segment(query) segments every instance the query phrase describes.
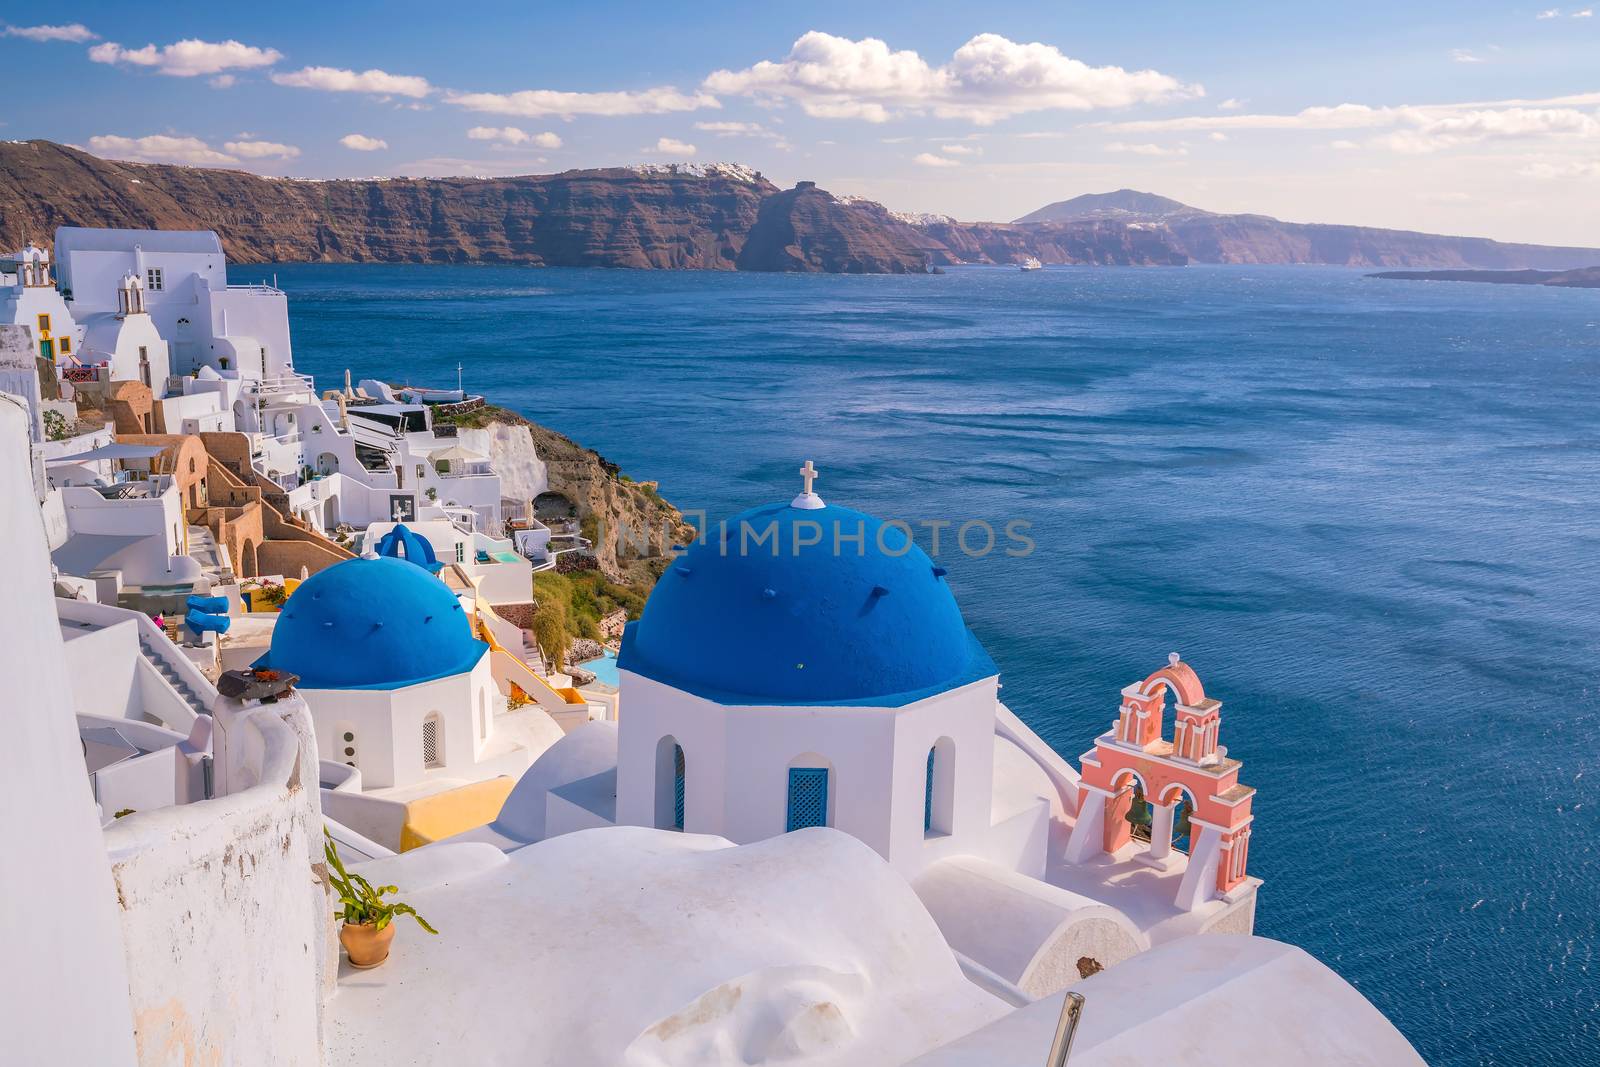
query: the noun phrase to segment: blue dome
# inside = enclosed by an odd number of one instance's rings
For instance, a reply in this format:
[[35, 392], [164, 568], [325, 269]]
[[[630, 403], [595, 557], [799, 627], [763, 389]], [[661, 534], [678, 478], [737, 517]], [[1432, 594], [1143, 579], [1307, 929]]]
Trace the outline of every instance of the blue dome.
[[618, 667], [720, 703], [897, 706], [997, 673], [996, 666], [967, 628], [942, 572], [903, 530], [851, 509], [829, 506], [809, 511], [777, 503], [748, 511], [727, 522], [721, 534], [694, 545], [660, 577], [638, 621], [626, 629]]
[[489, 646], [472, 636], [470, 624], [453, 592], [425, 570], [400, 558], [349, 559], [319, 572], [302, 582], [283, 606], [264, 665], [301, 676], [299, 686], [309, 689], [390, 689], [471, 671]]

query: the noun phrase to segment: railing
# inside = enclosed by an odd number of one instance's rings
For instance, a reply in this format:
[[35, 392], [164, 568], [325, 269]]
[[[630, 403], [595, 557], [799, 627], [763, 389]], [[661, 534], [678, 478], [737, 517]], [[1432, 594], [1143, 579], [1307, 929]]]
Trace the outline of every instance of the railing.
[[271, 378], [247, 379], [244, 385], [243, 392], [247, 395], [259, 397], [309, 391], [314, 392], [314, 379], [310, 376], [295, 372], [290, 374]]
[[1052, 1043], [1046, 1063], [1046, 1067], [1065, 1067], [1069, 1058], [1072, 1044], [1080, 1021], [1085, 999], [1081, 993], [1068, 991], [1065, 996]]
[[228, 284], [225, 289], [230, 292], [246, 292], [261, 295], [286, 295], [283, 290], [265, 282], [248, 284]]

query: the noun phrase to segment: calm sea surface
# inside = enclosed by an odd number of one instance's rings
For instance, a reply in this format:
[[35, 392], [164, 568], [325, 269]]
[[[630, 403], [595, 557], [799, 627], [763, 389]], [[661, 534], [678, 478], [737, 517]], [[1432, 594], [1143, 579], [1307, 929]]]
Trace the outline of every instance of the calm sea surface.
[[969, 558], [940, 546], [968, 621], [1001, 665], [1006, 702], [1074, 761], [1114, 718], [1119, 690], [1181, 652], [1223, 704], [1223, 740], [1258, 790], [1250, 870], [1265, 879], [1256, 932], [1302, 945], [1344, 975], [1401, 1027], [1432, 1064], [1595, 1064], [1600, 1033], [1600, 679], [1600, 291], [1373, 281], [1347, 270], [1278, 268], [955, 270], [941, 277], [842, 277], [467, 267], [292, 266], [236, 269], [236, 281], [275, 274], [289, 294], [298, 365], [331, 387], [342, 372], [452, 387], [461, 361], [467, 387], [592, 446], [679, 505], [720, 516], [794, 493], [801, 459], [815, 460], [826, 499], [906, 521], [1031, 522], [1032, 556]]

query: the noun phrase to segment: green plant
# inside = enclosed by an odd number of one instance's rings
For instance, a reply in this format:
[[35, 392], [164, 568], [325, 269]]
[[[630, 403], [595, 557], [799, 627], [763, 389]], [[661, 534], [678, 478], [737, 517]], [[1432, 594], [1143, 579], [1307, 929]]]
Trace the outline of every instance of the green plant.
[[287, 600], [289, 595], [284, 584], [262, 581], [253, 588], [259, 591], [261, 599], [275, 607], [281, 607]]
[[65, 416], [59, 411], [51, 409], [43, 412], [42, 420], [46, 438], [50, 441], [63, 441], [69, 439], [70, 433]]
[[385, 929], [398, 915], [410, 915], [422, 929], [431, 934], [438, 934], [437, 930], [425, 921], [410, 905], [397, 901], [387, 901], [383, 899], [386, 894], [398, 892], [398, 886], [374, 886], [360, 875], [348, 873], [338, 855], [335, 842], [325, 828], [325, 854], [330, 870], [330, 880], [339, 896], [340, 909], [334, 915], [349, 925], [371, 925], [378, 930]]

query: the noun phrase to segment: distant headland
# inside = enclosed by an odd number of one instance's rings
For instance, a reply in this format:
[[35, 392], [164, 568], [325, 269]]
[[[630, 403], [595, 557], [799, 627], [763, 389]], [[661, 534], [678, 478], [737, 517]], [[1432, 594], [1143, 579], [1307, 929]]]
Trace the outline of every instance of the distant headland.
[[1318, 264], [1368, 268], [1568, 270], [1600, 263], [1600, 249], [1551, 247], [1358, 226], [1291, 223], [1256, 214], [1219, 214], [1134, 189], [1090, 194], [1054, 203], [1011, 222], [963, 222], [941, 215], [898, 212], [863, 198], [834, 195], [806, 181], [784, 191], [754, 169], [736, 164], [657, 164], [510, 177], [311, 179], [262, 177], [245, 171], [112, 161], [48, 140], [0, 142], [0, 245], [9, 249], [47, 240], [58, 226], [214, 230], [232, 262], [466, 263], [865, 274], [923, 273], [962, 264], [1020, 264], [1035, 258], [1048, 265], [1175, 266], [1190, 264]]
[[1396, 271], [1375, 273], [1368, 277], [1395, 280], [1472, 282], [1578, 288], [1600, 288], [1600, 266], [1560, 271], [1536, 270], [1466, 270]]

